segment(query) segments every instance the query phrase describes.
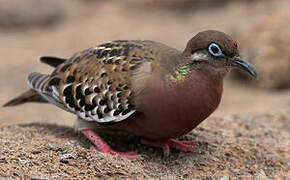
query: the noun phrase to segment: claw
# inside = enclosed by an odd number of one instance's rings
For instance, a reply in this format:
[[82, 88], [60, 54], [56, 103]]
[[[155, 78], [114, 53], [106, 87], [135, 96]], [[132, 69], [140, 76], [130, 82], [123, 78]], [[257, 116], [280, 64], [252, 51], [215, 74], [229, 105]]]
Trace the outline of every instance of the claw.
[[194, 147], [196, 144], [196, 142], [194, 141], [180, 141], [172, 139], [162, 140], [156, 140], [142, 139], [141, 142], [142, 143], [146, 145], [157, 147], [159, 147], [163, 149], [164, 156], [167, 157], [169, 155], [170, 147], [172, 147], [179, 150], [184, 151], [189, 151], [193, 152], [194, 151]]

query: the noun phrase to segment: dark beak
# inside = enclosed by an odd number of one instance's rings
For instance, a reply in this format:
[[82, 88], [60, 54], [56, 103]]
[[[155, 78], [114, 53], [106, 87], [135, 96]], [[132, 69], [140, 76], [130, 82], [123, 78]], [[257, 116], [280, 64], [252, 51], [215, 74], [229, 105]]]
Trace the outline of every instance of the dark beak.
[[234, 56], [234, 57], [230, 59], [230, 63], [231, 65], [247, 72], [256, 78], [258, 77], [258, 72], [257, 72], [255, 67], [251, 64], [250, 64], [248, 60], [240, 56]]

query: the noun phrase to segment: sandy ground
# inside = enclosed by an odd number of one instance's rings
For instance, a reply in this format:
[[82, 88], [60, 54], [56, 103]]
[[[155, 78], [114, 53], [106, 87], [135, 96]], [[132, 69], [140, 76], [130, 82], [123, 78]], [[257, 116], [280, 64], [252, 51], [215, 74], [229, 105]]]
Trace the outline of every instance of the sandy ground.
[[240, 118], [239, 116], [233, 116], [226, 118], [211, 118], [206, 121], [191, 133], [185, 136], [183, 139], [198, 141], [195, 152], [188, 153], [171, 150], [171, 155], [167, 158], [163, 158], [161, 150], [141, 145], [138, 138], [132, 136], [106, 135], [102, 136], [116, 149], [122, 151], [134, 151], [143, 155], [143, 160], [132, 160], [122, 159], [94, 151], [90, 151], [88, 141], [67, 126], [57, 126], [52, 124], [36, 123], [21, 125], [14, 125], [2, 127], [0, 132], [0, 136], [5, 138], [0, 140], [1, 149], [0, 152], [0, 176], [6, 177], [16, 177], [40, 179], [56, 179], [63, 178], [67, 179], [96, 178], [113, 178], [118, 179], [122, 178], [139, 179], [180, 179], [184, 178], [191, 179], [218, 179], [224, 177], [229, 177], [232, 179], [285, 179], [289, 178], [289, 126], [288, 119], [290, 111], [275, 115], [266, 115], [254, 116], [249, 119]]
[[[163, 159], [160, 150], [140, 145], [137, 137], [125, 136], [121, 138], [110, 135], [105, 135], [106, 139], [118, 149], [136, 151], [145, 155], [143, 160], [133, 161], [108, 156], [88, 149], [89, 143], [72, 129], [75, 117], [51, 105], [29, 104], [13, 108], [0, 108], [0, 177], [45, 179], [72, 178], [121, 178], [144, 179], [152, 178], [173, 179], [187, 178], [206, 179], [230, 178], [251, 179], [263, 178], [267, 179], [286, 179], [290, 177], [289, 171], [290, 107], [290, 91], [286, 89], [282, 91], [256, 88], [243, 81], [233, 81], [226, 79], [222, 103], [217, 111], [197, 129], [184, 138], [197, 139], [198, 145], [195, 153], [182, 153], [174, 150], [171, 157]], [[0, 100], [1, 104], [28, 88], [26, 84], [26, 76], [32, 71], [49, 72], [53, 70], [37, 61], [39, 56], [46, 55], [68, 57], [77, 51], [106, 41], [118, 39], [149, 39], [165, 43], [179, 49], [183, 49], [187, 40], [197, 32], [207, 29], [217, 29], [232, 34], [238, 30], [242, 31], [260, 21], [278, 9], [285, 9], [290, 3], [286, 1], [277, 2], [267, 1], [257, 1], [260, 3], [229, 3], [219, 4], [212, 7], [193, 7], [184, 11], [170, 7], [165, 7], [160, 9], [142, 1], [136, 2], [127, 0], [126, 3], [115, 1], [84, 1], [65, 1], [56, 4], [63, 17], [55, 23], [48, 26], [42, 24], [37, 26], [0, 27], [0, 52], [1, 56], [0, 75]]]

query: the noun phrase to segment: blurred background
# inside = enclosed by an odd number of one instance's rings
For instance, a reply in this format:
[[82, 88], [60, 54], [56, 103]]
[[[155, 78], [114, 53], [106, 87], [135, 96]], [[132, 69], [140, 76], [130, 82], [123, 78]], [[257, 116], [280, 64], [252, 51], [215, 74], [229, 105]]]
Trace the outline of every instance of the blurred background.
[[[39, 63], [38, 58], [45, 55], [64, 57], [69, 57], [75, 52], [107, 41], [121, 39], [134, 39], [143, 40], [147, 39], [161, 42], [181, 50], [185, 49], [186, 41], [200, 31], [211, 29], [223, 31], [231, 35], [239, 42], [241, 53], [255, 65], [260, 73], [259, 81], [253, 79], [238, 71], [233, 71], [230, 76], [226, 79], [222, 104], [213, 116], [229, 116], [237, 114], [243, 117], [249, 117], [253, 115], [290, 111], [290, 15], [289, 11], [290, 1], [286, 0], [273, 1], [269, 0], [65, 0], [61, 1], [55, 0], [0, 0], [0, 101], [1, 105], [10, 99], [28, 89], [26, 78], [30, 72], [39, 72], [48, 73], [52, 71], [50, 67]], [[74, 116], [51, 105], [35, 104], [27, 104], [13, 108], [0, 108], [0, 125], [7, 124], [38, 122], [45, 122], [69, 125], [74, 123]]]

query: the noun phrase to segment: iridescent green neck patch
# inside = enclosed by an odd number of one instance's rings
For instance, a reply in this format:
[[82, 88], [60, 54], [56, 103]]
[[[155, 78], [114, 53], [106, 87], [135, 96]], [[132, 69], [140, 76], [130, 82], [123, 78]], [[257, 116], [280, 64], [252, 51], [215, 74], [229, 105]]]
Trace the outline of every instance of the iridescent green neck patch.
[[190, 65], [186, 64], [181, 64], [177, 66], [176, 66], [173, 72], [173, 74], [172, 72], [169, 76], [169, 80], [175, 82], [182, 80], [190, 73], [191, 69], [190, 70]]

